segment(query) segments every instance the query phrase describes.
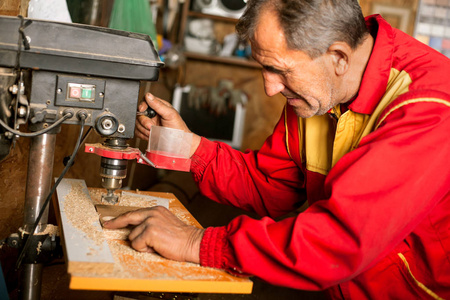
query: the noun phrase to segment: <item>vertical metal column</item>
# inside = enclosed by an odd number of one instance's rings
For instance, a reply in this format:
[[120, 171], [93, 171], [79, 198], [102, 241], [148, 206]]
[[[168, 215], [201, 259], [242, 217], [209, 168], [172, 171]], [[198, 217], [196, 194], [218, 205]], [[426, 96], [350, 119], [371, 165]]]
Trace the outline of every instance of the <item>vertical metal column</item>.
[[[24, 209], [24, 216], [23, 229], [31, 234], [31, 230], [48, 195], [51, 189], [54, 157], [56, 138], [56, 134], [51, 134], [47, 133], [32, 138], [29, 155], [27, 177], [26, 191]], [[22, 266], [20, 277], [20, 295], [21, 299], [32, 300], [40, 299], [42, 274], [43, 264], [29, 264], [25, 263]], [[45, 229], [48, 219], [48, 206], [43, 215], [35, 232], [38, 233]]]

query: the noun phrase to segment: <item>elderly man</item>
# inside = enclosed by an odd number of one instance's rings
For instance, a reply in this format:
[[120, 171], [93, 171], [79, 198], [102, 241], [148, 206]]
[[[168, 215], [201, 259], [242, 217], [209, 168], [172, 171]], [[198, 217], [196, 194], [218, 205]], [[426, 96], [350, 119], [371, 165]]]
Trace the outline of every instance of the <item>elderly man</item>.
[[[202, 230], [185, 225], [164, 209], [156, 208], [129, 213], [110, 222], [107, 228], [116, 228], [132, 224], [138, 225], [129, 237], [137, 251], [155, 251], [168, 258], [199, 263], [238, 274], [255, 275], [271, 283], [306, 290], [327, 290], [332, 298], [363, 299], [431, 299], [450, 298], [450, 170], [449, 166], [450, 142], [450, 60], [398, 30], [394, 29], [379, 16], [363, 17], [357, 0], [249, 0], [246, 11], [237, 25], [238, 35], [251, 41], [253, 58], [262, 65], [265, 90], [269, 96], [282, 93], [288, 101], [275, 130], [259, 151], [239, 152], [222, 143], [212, 142], [195, 135], [191, 152], [193, 176], [203, 194], [214, 200], [257, 212], [263, 219], [257, 220], [244, 216], [236, 218], [226, 227], [213, 227]], [[190, 131], [170, 104], [149, 94], [139, 109], [144, 110], [148, 104], [160, 115], [154, 119], [140, 117], [137, 124], [138, 136], [145, 138], [151, 125], [160, 125]], [[303, 213], [277, 222], [272, 219], [294, 210], [306, 201], [310, 205]]]

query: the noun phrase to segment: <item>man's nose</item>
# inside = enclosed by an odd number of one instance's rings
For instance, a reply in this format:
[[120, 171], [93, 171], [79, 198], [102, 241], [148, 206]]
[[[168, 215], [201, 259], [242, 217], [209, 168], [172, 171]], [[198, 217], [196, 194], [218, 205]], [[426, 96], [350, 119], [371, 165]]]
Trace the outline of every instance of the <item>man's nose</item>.
[[277, 74], [264, 74], [263, 76], [264, 82], [264, 86], [266, 94], [270, 97], [275, 95], [279, 93], [285, 89], [285, 86]]

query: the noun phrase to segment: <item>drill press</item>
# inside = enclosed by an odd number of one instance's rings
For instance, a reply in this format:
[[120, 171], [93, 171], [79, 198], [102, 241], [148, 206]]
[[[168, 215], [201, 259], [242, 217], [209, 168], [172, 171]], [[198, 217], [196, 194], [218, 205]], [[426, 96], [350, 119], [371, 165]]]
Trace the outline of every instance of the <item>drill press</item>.
[[[22, 299], [39, 299], [43, 261], [48, 253], [42, 249], [37, 253], [34, 241], [38, 234], [44, 232], [47, 223], [48, 209], [44, 204], [52, 185], [53, 160], [56, 137], [61, 124], [83, 124], [94, 128], [105, 140], [101, 147], [105, 149], [106, 156], [101, 158], [101, 175], [103, 179], [103, 185], [107, 190], [105, 201], [115, 202], [114, 190], [120, 187], [126, 172], [126, 159], [114, 157], [114, 153], [121, 153], [127, 148], [126, 141], [133, 137], [140, 84], [140, 81], [157, 81], [159, 74], [159, 70], [163, 65], [149, 36], [86, 25], [61, 23], [12, 17], [0, 16], [0, 161], [7, 156], [13, 143], [20, 136], [27, 136], [31, 138], [24, 210], [23, 231], [28, 234], [26, 238], [31, 245], [25, 255], [21, 268], [20, 290]], [[21, 134], [16, 130], [23, 124], [28, 124], [28, 128], [31, 133]], [[14, 245], [24, 245], [23, 240], [15, 241]]]

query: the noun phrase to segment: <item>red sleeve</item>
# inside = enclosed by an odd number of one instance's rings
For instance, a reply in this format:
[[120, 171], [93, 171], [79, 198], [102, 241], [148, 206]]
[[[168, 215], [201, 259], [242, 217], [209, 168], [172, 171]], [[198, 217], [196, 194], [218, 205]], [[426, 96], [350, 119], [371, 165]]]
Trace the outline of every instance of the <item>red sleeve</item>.
[[[450, 180], [448, 131], [450, 127], [450, 108], [443, 103], [412, 103], [396, 109], [388, 116], [377, 130], [365, 137], [358, 148], [344, 156], [329, 173], [324, 187], [329, 198], [315, 202], [304, 212], [295, 217], [276, 222], [266, 217], [258, 221], [245, 216], [237, 217], [227, 227], [209, 228], [201, 247], [201, 264], [255, 275], [273, 284], [311, 290], [322, 289], [350, 279], [367, 269], [387, 254], [416, 228], [430, 213], [439, 201], [448, 198]], [[206, 255], [205, 251], [220, 249]]]
[[266, 141], [260, 151], [247, 151], [243, 153], [232, 148], [225, 143], [213, 142], [203, 138], [196, 152], [192, 157], [191, 172], [202, 193], [209, 198], [219, 202], [232, 205], [249, 211], [253, 211], [262, 216], [268, 215], [272, 217], [280, 216], [292, 211], [306, 201], [303, 185], [303, 172], [290, 157], [286, 149], [284, 115], [277, 125], [273, 133]]

